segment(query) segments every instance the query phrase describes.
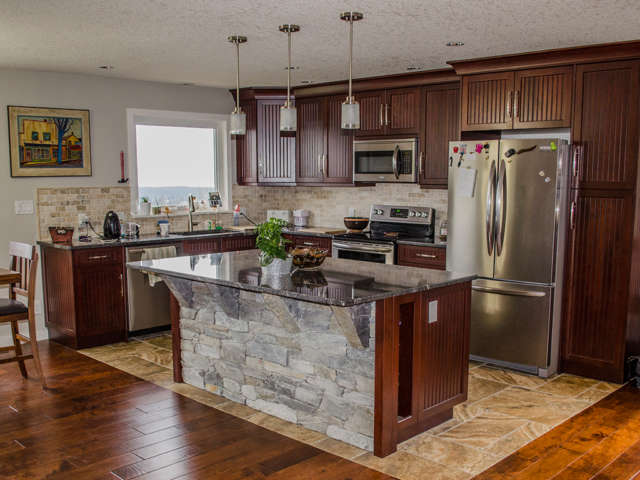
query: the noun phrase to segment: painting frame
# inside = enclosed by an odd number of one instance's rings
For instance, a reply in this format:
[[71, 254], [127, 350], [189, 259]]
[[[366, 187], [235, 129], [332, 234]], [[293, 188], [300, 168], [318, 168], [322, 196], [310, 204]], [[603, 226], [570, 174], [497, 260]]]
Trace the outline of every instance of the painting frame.
[[[55, 108], [49, 107], [35, 107], [7, 105], [10, 158], [10, 174], [13, 178], [92, 176], [91, 149], [90, 113], [88, 109]], [[33, 117], [32, 122], [46, 124], [46, 119], [67, 119], [77, 132], [71, 130], [68, 137], [55, 139], [58, 129], [53, 127], [45, 128], [43, 132], [38, 131], [32, 132], [34, 141], [38, 141], [39, 145], [29, 145], [28, 149], [35, 149], [39, 152], [44, 152], [44, 159], [39, 153], [38, 160], [26, 162], [27, 150], [25, 139], [24, 125], [20, 126], [21, 117]]]

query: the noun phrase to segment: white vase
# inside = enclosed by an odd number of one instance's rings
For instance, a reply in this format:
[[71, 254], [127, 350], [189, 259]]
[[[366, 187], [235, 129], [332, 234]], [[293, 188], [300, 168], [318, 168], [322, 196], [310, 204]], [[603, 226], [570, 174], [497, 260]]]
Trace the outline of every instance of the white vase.
[[139, 211], [140, 215], [145, 216], [150, 216], [151, 212], [151, 203], [149, 202], [140, 202], [139, 207]]
[[275, 258], [269, 265], [261, 267], [263, 277], [264, 276], [274, 276], [289, 275], [291, 271], [292, 265], [292, 257], [288, 256], [286, 260]]

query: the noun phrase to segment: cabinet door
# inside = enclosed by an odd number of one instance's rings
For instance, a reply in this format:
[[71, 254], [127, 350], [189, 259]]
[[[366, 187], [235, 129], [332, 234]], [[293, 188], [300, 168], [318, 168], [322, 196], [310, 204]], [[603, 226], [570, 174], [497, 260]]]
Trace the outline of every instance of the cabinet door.
[[322, 183], [325, 176], [325, 147], [326, 143], [325, 110], [325, 98], [320, 98], [300, 100], [296, 103], [297, 113], [297, 129], [296, 136], [297, 162], [296, 181], [300, 183]]
[[341, 129], [341, 108], [344, 98], [340, 96], [338, 97], [328, 97], [326, 103], [327, 137], [325, 174], [324, 183], [343, 184], [353, 184], [353, 136], [352, 132]]
[[562, 370], [571, 373], [616, 382], [623, 381], [625, 349], [625, 337], [629, 287], [633, 221], [633, 192], [595, 190], [574, 190], [571, 206], [573, 211], [571, 215], [565, 279], [565, 309], [563, 317]]
[[576, 88], [573, 127], [573, 141], [579, 148], [575, 151], [581, 153], [574, 158], [575, 164], [573, 171], [575, 186], [582, 188], [634, 188], [638, 156], [638, 117], [640, 61], [628, 61], [577, 66], [576, 74]]
[[246, 114], [246, 134], [241, 136], [236, 136], [237, 180], [239, 185], [256, 184], [258, 180], [257, 169], [257, 146], [256, 139], [257, 117], [257, 111], [256, 100], [241, 104]]
[[256, 249], [256, 237], [254, 236], [237, 236], [239, 237], [221, 238], [220, 247], [220, 252], [239, 251], [243, 250]]
[[355, 131], [355, 136], [364, 136], [381, 135], [385, 134], [385, 91], [377, 91], [375, 92], [369, 92], [356, 95], [356, 99], [360, 105], [360, 129]]
[[426, 186], [446, 188], [448, 183], [448, 146], [450, 141], [460, 140], [459, 111], [459, 84], [454, 85], [427, 87], [425, 91], [425, 121], [423, 139], [420, 147], [419, 162], [419, 183]]
[[110, 263], [92, 266], [77, 266], [74, 272], [74, 284], [76, 307], [76, 329], [79, 347], [109, 343], [125, 339], [127, 330], [123, 268], [122, 263]]
[[465, 76], [462, 80], [461, 127], [462, 131], [512, 129], [512, 99], [514, 83], [514, 72], [502, 72], [486, 74]]
[[418, 267], [441, 270], [445, 270], [446, 266], [446, 248], [400, 244], [397, 246], [398, 256], [398, 264], [401, 265]]
[[201, 254], [216, 253], [221, 251], [220, 243], [220, 239], [208, 238], [200, 239], [185, 240], [183, 243], [183, 254], [188, 255], [196, 255]]
[[407, 89], [392, 89], [387, 91], [385, 109], [385, 125], [387, 134], [418, 134], [420, 122], [420, 88], [409, 88]]
[[257, 128], [258, 150], [258, 183], [295, 183], [295, 137], [280, 136], [280, 106], [284, 103], [283, 99], [257, 100]]
[[571, 110], [573, 78], [573, 67], [557, 67], [559, 68], [536, 69], [515, 72], [515, 89], [513, 105], [513, 129], [570, 127], [571, 123]]

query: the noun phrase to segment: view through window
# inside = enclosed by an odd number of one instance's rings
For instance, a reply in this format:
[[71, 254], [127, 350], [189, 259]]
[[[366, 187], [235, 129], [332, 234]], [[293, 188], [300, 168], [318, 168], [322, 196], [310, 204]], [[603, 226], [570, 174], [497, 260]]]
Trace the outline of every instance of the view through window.
[[188, 194], [194, 194], [200, 200], [208, 201], [208, 192], [217, 191], [216, 164], [216, 129], [191, 127], [146, 125], [136, 124], [138, 199], [147, 198], [153, 206], [186, 206]]

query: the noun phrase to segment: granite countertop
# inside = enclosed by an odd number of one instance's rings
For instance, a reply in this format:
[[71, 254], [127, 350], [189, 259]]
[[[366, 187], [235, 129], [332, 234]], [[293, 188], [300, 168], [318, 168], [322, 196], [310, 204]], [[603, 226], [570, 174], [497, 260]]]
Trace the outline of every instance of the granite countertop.
[[320, 270], [308, 272], [298, 271], [293, 274], [279, 277], [262, 277], [256, 249], [248, 251], [189, 256], [127, 263], [129, 268], [201, 282], [225, 286], [261, 293], [266, 293], [316, 303], [346, 307], [396, 296], [428, 290], [473, 280], [474, 275], [419, 268], [331, 258], [326, 259]]

